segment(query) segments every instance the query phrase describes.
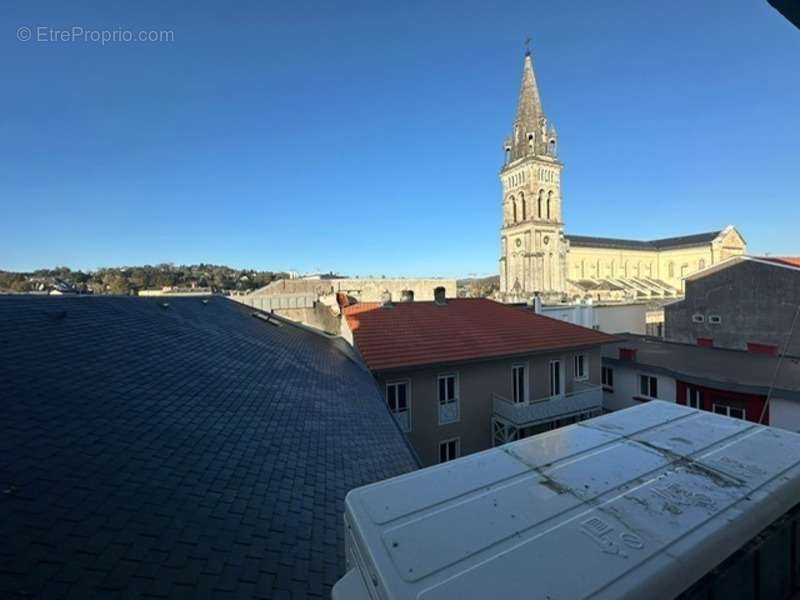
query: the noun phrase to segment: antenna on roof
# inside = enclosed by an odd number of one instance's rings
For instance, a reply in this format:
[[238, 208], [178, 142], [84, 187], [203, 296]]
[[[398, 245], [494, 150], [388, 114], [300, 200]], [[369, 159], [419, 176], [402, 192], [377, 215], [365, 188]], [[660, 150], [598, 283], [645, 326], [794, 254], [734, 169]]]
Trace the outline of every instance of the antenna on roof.
[[800, 313], [800, 304], [798, 304], [784, 347], [783, 351], [780, 355], [776, 365], [766, 399], [759, 418], [758, 423], [762, 424], [768, 408], [777, 377], [785, 355], [789, 348]]

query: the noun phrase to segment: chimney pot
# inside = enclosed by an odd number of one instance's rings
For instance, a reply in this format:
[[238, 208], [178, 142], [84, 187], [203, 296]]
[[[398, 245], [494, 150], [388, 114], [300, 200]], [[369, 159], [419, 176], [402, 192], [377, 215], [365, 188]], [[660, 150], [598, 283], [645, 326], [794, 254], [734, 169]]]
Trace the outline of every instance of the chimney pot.
[[381, 307], [391, 308], [392, 304], [392, 295], [388, 290], [384, 290], [381, 295]]

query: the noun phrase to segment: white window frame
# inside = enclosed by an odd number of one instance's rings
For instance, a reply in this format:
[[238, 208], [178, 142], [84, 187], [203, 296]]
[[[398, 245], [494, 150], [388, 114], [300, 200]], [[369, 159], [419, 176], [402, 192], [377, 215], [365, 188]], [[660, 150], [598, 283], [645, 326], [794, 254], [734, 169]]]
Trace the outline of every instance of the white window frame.
[[[441, 464], [460, 458], [461, 456], [460, 437], [455, 437], [439, 441], [438, 447], [439, 451], [438, 458], [438, 463]], [[454, 456], [446, 458], [444, 461], [441, 458], [442, 446], [449, 445], [450, 443], [454, 443]]]
[[[552, 398], [562, 397], [565, 393], [564, 388], [565, 383], [564, 378], [563, 361], [559, 359], [549, 361], [548, 367], [548, 386], [549, 396]], [[558, 377], [557, 382], [558, 390], [554, 390], [553, 365], [558, 363]]]
[[708, 319], [708, 323], [712, 325], [720, 325], [722, 322], [722, 317], [719, 315], [713, 314], [715, 315], [709, 315]]
[[[658, 399], [658, 379], [656, 376], [646, 373], [640, 373], [638, 383], [638, 396], [649, 399]], [[643, 376], [644, 377], [648, 378], [648, 382], [647, 387], [648, 391], [646, 394], [641, 392], [641, 385]], [[650, 380], [654, 380], [656, 383], [656, 395], [651, 395], [653, 387]]]
[[[726, 404], [720, 404], [714, 403], [712, 406], [712, 411], [716, 414], [721, 414], [733, 418], [744, 420], [746, 420], [746, 409], [728, 405]], [[731, 413], [732, 409], [734, 411], [741, 411], [741, 417], [732, 415]], [[717, 408], [723, 409], [722, 411], [718, 411]]]
[[[698, 388], [690, 386], [686, 386], [686, 405], [691, 408], [702, 410], [702, 391]], [[697, 393], [696, 394], [696, 402], [692, 398], [693, 392]]]
[[[412, 400], [411, 383], [410, 379], [400, 379], [386, 382], [386, 395], [385, 397], [388, 408], [404, 432], [412, 432]], [[405, 385], [406, 389], [406, 409], [402, 411], [393, 410], [389, 403], [389, 388], [397, 385]]]
[[[588, 360], [587, 355], [583, 353], [579, 353], [574, 355], [574, 381], [585, 381], [589, 379], [589, 375]], [[581, 372], [580, 374], [578, 368], [579, 364], [582, 366]]]
[[[530, 371], [528, 363], [516, 363], [512, 365], [512, 403], [523, 403], [529, 401], [530, 397], [530, 379], [529, 375]], [[517, 374], [518, 369], [523, 369], [523, 381], [524, 389], [520, 398], [517, 391], [518, 374]]]
[[[606, 389], [610, 391], [614, 391], [614, 385], [613, 381], [614, 377], [614, 371], [613, 367], [603, 365], [601, 368], [601, 385]], [[611, 373], [611, 383], [608, 383], [608, 379], [606, 373]]]
[[[438, 425], [443, 425], [452, 423], [456, 423], [460, 421], [460, 378], [458, 372], [443, 373], [437, 376], [436, 385], [436, 389], [438, 420]], [[440, 385], [442, 380], [446, 380], [452, 377], [454, 380], [453, 391], [454, 395], [453, 399], [442, 402], [440, 395]], [[447, 385], [445, 382], [445, 392]]]

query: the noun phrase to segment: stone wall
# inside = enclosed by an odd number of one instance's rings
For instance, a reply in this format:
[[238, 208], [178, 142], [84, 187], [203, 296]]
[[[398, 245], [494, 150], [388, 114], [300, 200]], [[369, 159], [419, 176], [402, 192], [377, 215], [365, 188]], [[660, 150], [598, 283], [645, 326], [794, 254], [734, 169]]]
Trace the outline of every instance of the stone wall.
[[343, 278], [341, 279], [313, 280], [279, 280], [252, 292], [249, 296], [308, 294], [320, 297], [343, 292], [362, 302], [379, 302], [384, 291], [390, 291], [394, 300], [399, 300], [403, 290], [410, 290], [414, 292], [414, 300], [419, 301], [434, 301], [434, 289], [441, 286], [445, 288], [447, 298], [455, 298], [457, 294], [457, 285], [455, 279], [438, 278]]
[[385, 291], [390, 293], [394, 301], [400, 301], [402, 292], [411, 290], [414, 294], [414, 301], [433, 301], [435, 287], [444, 287], [447, 298], [455, 298], [457, 294], [456, 280], [439, 278], [348, 278], [344, 279], [309, 280], [279, 280], [245, 295], [233, 296], [233, 300], [262, 311], [275, 313], [284, 317], [333, 334], [340, 335], [342, 328], [342, 319], [336, 297], [336, 293], [344, 293], [359, 302], [379, 302]]

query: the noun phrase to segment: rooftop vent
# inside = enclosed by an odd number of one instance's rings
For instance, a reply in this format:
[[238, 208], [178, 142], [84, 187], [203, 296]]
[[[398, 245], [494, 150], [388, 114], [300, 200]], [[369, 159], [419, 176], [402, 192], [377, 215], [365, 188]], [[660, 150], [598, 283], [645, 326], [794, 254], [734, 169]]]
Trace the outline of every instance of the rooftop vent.
[[253, 317], [257, 318], [265, 322], [274, 327], [282, 327], [283, 325], [280, 321], [274, 318], [271, 314], [256, 311], [251, 313]]
[[440, 305], [444, 305], [447, 303], [446, 298], [446, 290], [444, 286], [439, 286], [434, 289], [434, 300], [436, 304]]

